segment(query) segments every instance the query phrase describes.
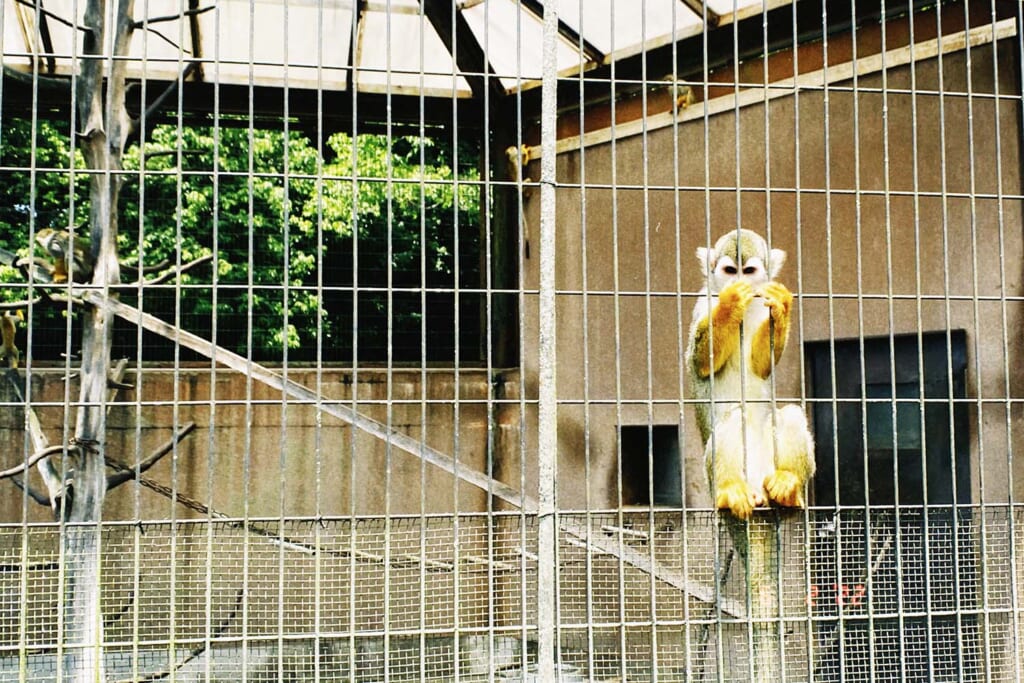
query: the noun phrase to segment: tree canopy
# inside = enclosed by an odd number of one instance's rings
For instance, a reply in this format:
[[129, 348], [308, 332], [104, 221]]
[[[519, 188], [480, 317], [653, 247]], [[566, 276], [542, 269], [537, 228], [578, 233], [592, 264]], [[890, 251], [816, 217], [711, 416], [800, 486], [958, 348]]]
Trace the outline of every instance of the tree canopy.
[[[179, 265], [204, 255], [214, 255], [213, 265], [192, 270], [177, 281], [124, 291], [121, 299], [259, 361], [451, 361], [477, 358], [481, 310], [478, 296], [480, 265], [480, 197], [478, 150], [470, 143], [404, 136], [333, 134], [320, 149], [300, 131], [253, 129], [240, 121], [216, 127], [157, 126], [144, 144], [132, 146], [124, 156], [125, 184], [121, 194], [119, 248], [124, 283], [135, 281], [135, 268], [167, 261]], [[0, 135], [0, 156], [6, 176], [0, 188], [0, 247], [27, 256], [31, 229], [66, 229], [86, 222], [89, 178], [65, 128], [54, 122], [5, 119]], [[44, 360], [65, 351], [67, 334], [78, 334], [59, 307], [38, 307], [33, 312], [33, 357]], [[134, 327], [122, 323], [114, 340], [114, 354], [145, 360], [168, 360], [175, 347], [154, 337], [139, 344]], [[17, 269], [1, 269], [5, 301], [27, 298], [27, 282]]]

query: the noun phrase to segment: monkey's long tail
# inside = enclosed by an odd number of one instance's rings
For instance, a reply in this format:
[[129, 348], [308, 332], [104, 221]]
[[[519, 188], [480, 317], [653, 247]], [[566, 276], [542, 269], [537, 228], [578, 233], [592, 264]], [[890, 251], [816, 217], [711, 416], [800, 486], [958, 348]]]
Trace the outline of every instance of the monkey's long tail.
[[742, 522], [729, 516], [727, 525], [746, 577], [747, 596], [750, 625], [746, 635], [750, 657], [749, 670], [753, 673], [752, 683], [778, 683], [782, 680], [780, 623], [778, 619], [780, 608], [778, 572], [780, 567], [778, 546], [780, 524], [778, 514], [773, 511], [768, 514], [758, 512], [750, 522]]

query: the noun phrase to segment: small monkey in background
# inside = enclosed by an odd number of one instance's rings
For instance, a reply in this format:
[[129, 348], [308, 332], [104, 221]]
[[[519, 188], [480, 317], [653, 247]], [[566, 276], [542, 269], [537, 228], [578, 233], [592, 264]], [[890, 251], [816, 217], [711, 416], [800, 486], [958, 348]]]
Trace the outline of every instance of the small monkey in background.
[[45, 228], [38, 231], [36, 235], [36, 241], [43, 249], [51, 260], [52, 266], [52, 279], [54, 283], [64, 283], [71, 279], [75, 282], [88, 282], [92, 277], [94, 266], [88, 238], [83, 235], [75, 235], [72, 246], [72, 234], [65, 230], [55, 230], [51, 228]]
[[2, 340], [2, 345], [0, 345], [0, 358], [6, 359], [9, 368], [18, 368], [20, 359], [20, 352], [15, 344], [15, 340], [17, 324], [24, 319], [21, 309], [13, 312], [5, 312], [0, 320], [0, 340]]
[[803, 410], [794, 404], [777, 409], [772, 405], [770, 376], [784, 351], [788, 336], [793, 294], [775, 279], [785, 260], [785, 251], [769, 248], [763, 237], [749, 230], [741, 229], [724, 234], [711, 249], [699, 247], [696, 254], [707, 279], [695, 305], [686, 354], [698, 422], [705, 449], [705, 462], [716, 508], [730, 510], [738, 519], [749, 520], [755, 508], [772, 503], [787, 507], [805, 506], [804, 487], [815, 471], [814, 445]]

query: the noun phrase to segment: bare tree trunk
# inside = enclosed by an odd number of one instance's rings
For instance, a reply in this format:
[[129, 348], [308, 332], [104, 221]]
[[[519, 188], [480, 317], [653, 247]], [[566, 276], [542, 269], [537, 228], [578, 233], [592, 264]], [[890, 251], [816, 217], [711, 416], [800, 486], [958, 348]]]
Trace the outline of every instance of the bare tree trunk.
[[[66, 525], [63, 539], [65, 574], [63, 641], [65, 646], [63, 680], [80, 682], [104, 680], [102, 618], [100, 600], [101, 571], [100, 526], [106, 483], [104, 464], [106, 445], [105, 403], [110, 362], [113, 315], [102, 306], [89, 306], [83, 313], [80, 402], [75, 431], [76, 462], [63, 510]], [[113, 35], [107, 29], [107, 0], [88, 0], [84, 16], [83, 53], [79, 78], [76, 85], [78, 137], [91, 178], [89, 228], [94, 266], [92, 285], [107, 296], [120, 279], [116, 245], [123, 148], [132, 126], [125, 107], [125, 63], [111, 57], [127, 54], [133, 22], [133, 0], [118, 0]]]

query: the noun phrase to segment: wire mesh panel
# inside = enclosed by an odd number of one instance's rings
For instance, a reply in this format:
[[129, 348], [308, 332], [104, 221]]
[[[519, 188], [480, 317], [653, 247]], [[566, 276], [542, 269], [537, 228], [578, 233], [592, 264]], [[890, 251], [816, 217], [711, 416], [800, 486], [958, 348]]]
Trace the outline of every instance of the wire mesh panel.
[[0, 487], [0, 681], [898, 681], [1019, 681], [1022, 676], [1021, 552], [1022, 341], [1024, 9], [1002, 0], [702, 0], [392, 0], [131, 2], [3, 0], [0, 99]]

